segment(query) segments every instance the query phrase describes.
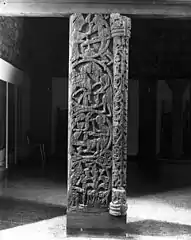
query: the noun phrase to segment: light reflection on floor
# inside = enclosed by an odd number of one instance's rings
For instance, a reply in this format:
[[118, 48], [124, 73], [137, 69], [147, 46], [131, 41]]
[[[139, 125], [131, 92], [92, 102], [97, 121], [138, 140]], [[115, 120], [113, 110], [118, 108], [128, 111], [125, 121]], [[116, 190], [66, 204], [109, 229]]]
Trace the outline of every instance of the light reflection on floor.
[[[179, 189], [156, 193], [144, 194], [140, 196], [128, 197], [127, 201], [128, 203], [127, 222], [136, 233], [128, 235], [125, 239], [142, 240], [191, 240], [191, 187], [183, 187]], [[52, 181], [45, 179], [24, 178], [26, 179], [9, 180], [6, 187], [1, 186], [1, 195], [11, 197], [47, 203], [51, 203], [57, 205], [66, 205], [67, 201], [66, 194], [66, 186], [62, 183]], [[47, 240], [66, 239], [66, 216], [61, 217], [58, 217], [29, 224], [0, 231], [0, 240], [33, 240], [38, 239]], [[139, 188], [146, 189], [146, 185], [143, 185], [143, 180], [138, 182], [138, 178], [134, 175], [131, 182], [134, 189], [135, 182]], [[67, 238], [72, 240], [76, 238]], [[86, 239], [84, 238], [77, 238], [79, 239]], [[155, 190], [156, 186], [153, 187]], [[170, 181], [168, 177], [168, 182]]]
[[[135, 225], [135, 229], [138, 226], [140, 235], [138, 234], [131, 234], [125, 239], [142, 240], [187, 240], [191, 239], [191, 226], [191, 211], [188, 207], [189, 201], [189, 193], [191, 193], [191, 189], [189, 188], [183, 190], [163, 193], [159, 195], [152, 195], [139, 198], [129, 198], [128, 201], [129, 208], [127, 217], [128, 223], [133, 224], [142, 221], [141, 225]], [[0, 231], [0, 240], [7, 240], [12, 239], [17, 240], [21, 240], [28, 239], [26, 240], [43, 239], [41, 240], [66, 239], [66, 218], [67, 217], [63, 216], [26, 225], [4, 230]], [[180, 203], [182, 201], [182, 206], [177, 207], [172, 201], [174, 200], [175, 196], [179, 196]], [[176, 223], [184, 225], [189, 225], [187, 228], [181, 227], [177, 229]], [[85, 239], [84, 237], [78, 238], [71, 238], [71, 237], [67, 239]], [[151, 221], [153, 223], [149, 226], [147, 221]], [[169, 226], [166, 222], [170, 222]]]
[[184, 189], [171, 191], [158, 194], [151, 194], [147, 196], [142, 196], [138, 198], [127, 198], [128, 206], [128, 211], [127, 222], [132, 221], [137, 219], [142, 220], [148, 219], [164, 221], [174, 223], [179, 223], [189, 225], [191, 225], [191, 188], [186, 188]]

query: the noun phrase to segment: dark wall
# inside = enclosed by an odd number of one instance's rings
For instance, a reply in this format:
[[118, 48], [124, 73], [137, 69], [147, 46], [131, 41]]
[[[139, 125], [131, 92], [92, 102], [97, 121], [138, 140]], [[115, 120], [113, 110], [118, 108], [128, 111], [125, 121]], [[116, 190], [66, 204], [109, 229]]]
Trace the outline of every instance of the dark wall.
[[[69, 27], [69, 18], [25, 18], [24, 27], [25, 50], [23, 55], [25, 60], [26, 67], [31, 79], [31, 130], [38, 138], [47, 139], [50, 143], [50, 128], [51, 100], [51, 94], [52, 77], [68, 77]], [[137, 79], [147, 78], [151, 77], [157, 79], [184, 77], [191, 77], [190, 63], [191, 57], [191, 44], [191, 25], [189, 20], [163, 19], [146, 19], [132, 17], [132, 33], [130, 41], [129, 72], [130, 78]]]
[[191, 70], [190, 66], [191, 56], [191, 21], [187, 19], [178, 19], [162, 18], [158, 19], [154, 18], [144, 18], [132, 17], [132, 32], [130, 42], [130, 54], [129, 58], [130, 72], [130, 77], [136, 79], [140, 78], [144, 75], [155, 75], [158, 79], [162, 79], [187, 78], [191, 78]]
[[68, 19], [62, 18], [26, 18], [25, 23], [25, 43], [27, 42], [30, 44], [26, 45], [25, 58], [25, 62], [27, 62], [26, 68], [29, 74], [31, 81], [31, 107], [30, 105], [31, 113], [30, 130], [37, 140], [44, 141], [48, 147], [50, 146], [51, 126], [51, 119], [52, 95], [51, 91], [52, 83], [52, 77], [61, 76], [67, 76], [68, 72]]
[[30, 116], [31, 116], [30, 123], [30, 130], [36, 141], [41, 141], [46, 142], [49, 138], [49, 114], [50, 102], [48, 90], [51, 85], [51, 79], [50, 58], [51, 60], [50, 51], [50, 42], [47, 33], [47, 27], [45, 23], [43, 17], [40, 21], [35, 18], [27, 19], [25, 23], [25, 29], [28, 29], [27, 35], [25, 35], [25, 42], [28, 38], [29, 43], [28, 47], [28, 51], [26, 57], [27, 64], [27, 68], [31, 82], [31, 87]]
[[[10, 63], [18, 68], [19, 68], [23, 69], [22, 60], [23, 53], [22, 48], [24, 19], [20, 17], [6, 17], [0, 16], [0, 58]], [[5, 124], [6, 120], [5, 116], [6, 104], [6, 83], [4, 82], [0, 79], [0, 148], [5, 147]], [[9, 121], [11, 122], [13, 119], [13, 115], [9, 114]], [[13, 129], [10, 129], [9, 133], [14, 133]], [[12, 141], [14, 138], [11, 137], [10, 140]], [[0, 69], [1, 72], [4, 69]]]

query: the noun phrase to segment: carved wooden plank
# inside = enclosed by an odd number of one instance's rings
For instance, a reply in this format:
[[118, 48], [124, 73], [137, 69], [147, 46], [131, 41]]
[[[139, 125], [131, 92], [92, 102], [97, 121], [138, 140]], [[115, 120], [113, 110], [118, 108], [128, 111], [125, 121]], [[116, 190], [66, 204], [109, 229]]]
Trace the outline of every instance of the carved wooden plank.
[[[73, 224], [71, 219], [74, 219], [75, 213], [83, 218], [85, 213], [89, 213], [89, 219], [92, 220], [92, 215], [103, 213], [119, 216], [126, 215], [126, 172], [127, 150], [127, 141], [128, 81], [128, 45], [130, 34], [130, 19], [119, 14], [80, 14], [73, 14], [70, 19], [70, 48], [69, 71], [69, 105], [68, 158], [69, 164], [68, 174], [68, 220], [67, 228], [70, 229]], [[86, 228], [83, 219], [79, 220], [82, 229]]]
[[112, 75], [113, 57], [111, 49], [111, 36], [109, 24], [109, 15], [90, 14], [86, 15], [80, 14], [73, 14], [70, 20], [70, 48], [69, 93], [69, 148], [68, 152], [69, 156], [68, 207], [68, 211], [77, 210], [89, 211], [88, 209], [93, 207], [103, 208], [107, 208], [111, 191], [112, 132]]
[[126, 203], [126, 175], [127, 153], [127, 126], [128, 116], [127, 118], [128, 110], [128, 48], [130, 35], [131, 23], [130, 19], [119, 14], [111, 14], [111, 31], [113, 39], [113, 51], [114, 55], [113, 74], [113, 134], [112, 167], [112, 200], [110, 204], [110, 214], [117, 216], [126, 215], [127, 208]]

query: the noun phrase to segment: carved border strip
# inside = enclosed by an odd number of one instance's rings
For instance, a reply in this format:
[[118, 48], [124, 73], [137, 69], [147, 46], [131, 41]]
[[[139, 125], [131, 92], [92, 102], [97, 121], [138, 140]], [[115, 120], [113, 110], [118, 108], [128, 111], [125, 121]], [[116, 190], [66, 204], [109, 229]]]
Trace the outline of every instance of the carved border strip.
[[113, 146], [112, 169], [112, 200], [110, 204], [109, 213], [112, 215], [117, 216], [126, 215], [127, 208], [126, 199], [126, 178], [127, 156], [127, 137], [128, 131], [127, 127], [128, 121], [128, 44], [130, 36], [131, 23], [130, 19], [119, 14], [115, 13], [116, 14], [111, 14], [110, 22], [111, 26], [111, 31], [113, 39], [113, 52], [114, 56], [113, 75], [114, 75], [113, 80]]

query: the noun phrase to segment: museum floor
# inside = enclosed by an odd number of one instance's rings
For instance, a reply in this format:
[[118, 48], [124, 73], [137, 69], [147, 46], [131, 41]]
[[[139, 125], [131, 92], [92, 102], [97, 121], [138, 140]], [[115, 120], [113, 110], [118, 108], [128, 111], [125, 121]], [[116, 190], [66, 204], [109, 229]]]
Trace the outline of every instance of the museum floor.
[[[133, 163], [129, 163], [128, 183], [129, 187], [128, 207], [127, 227], [129, 230], [129, 234], [126, 239], [170, 239], [191, 239], [191, 179], [190, 175], [191, 169], [191, 164], [171, 165], [163, 165], [160, 170], [162, 176], [158, 182], [149, 180], [142, 175]], [[50, 176], [43, 177], [34, 170], [35, 174], [31, 173], [32, 169], [29, 171], [15, 171], [14, 174], [10, 174], [6, 183], [2, 181], [1, 186], [0, 209], [0, 239], [4, 240], [13, 239], [42, 239], [46, 240], [53, 239], [62, 239], [66, 237], [66, 193], [66, 182], [62, 178]]]

